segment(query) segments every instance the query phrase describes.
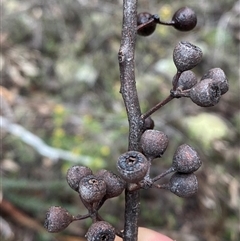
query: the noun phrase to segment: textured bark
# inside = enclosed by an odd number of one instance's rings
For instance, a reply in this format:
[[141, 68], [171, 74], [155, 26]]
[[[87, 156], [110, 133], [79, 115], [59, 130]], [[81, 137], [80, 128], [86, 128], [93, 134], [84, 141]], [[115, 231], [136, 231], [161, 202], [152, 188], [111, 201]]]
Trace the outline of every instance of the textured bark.
[[[120, 71], [120, 75], [121, 87], [120, 91], [122, 95], [126, 109], [127, 114], [129, 123], [129, 139], [128, 150], [139, 151], [139, 141], [141, 136], [143, 124], [143, 120], [141, 117], [141, 112], [137, 93], [135, 77], [135, 60], [134, 62], [135, 47], [137, 24], [137, 0], [123, 0], [123, 18], [122, 33], [121, 44], [120, 49], [118, 55]], [[127, 188], [125, 194], [125, 216], [124, 237], [124, 241], [137, 241], [138, 224], [139, 206], [139, 192], [137, 191], [130, 192]]]

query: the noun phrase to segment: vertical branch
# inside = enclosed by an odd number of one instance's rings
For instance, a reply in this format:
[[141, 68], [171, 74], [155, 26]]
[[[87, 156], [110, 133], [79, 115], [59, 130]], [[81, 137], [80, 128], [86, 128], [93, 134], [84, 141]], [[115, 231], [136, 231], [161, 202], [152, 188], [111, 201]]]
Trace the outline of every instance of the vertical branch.
[[[139, 142], [142, 130], [143, 122], [141, 118], [141, 112], [137, 92], [135, 78], [135, 70], [134, 72], [135, 64], [134, 60], [135, 48], [136, 37], [137, 21], [137, 0], [123, 0], [123, 18], [122, 33], [121, 44], [120, 49], [118, 54], [120, 71], [120, 75], [121, 87], [120, 91], [122, 95], [126, 109], [128, 118], [129, 126], [129, 141], [128, 150], [139, 150]], [[138, 224], [137, 224], [139, 212], [139, 192], [135, 191], [131, 192], [126, 189], [125, 194], [125, 218], [124, 237], [124, 241], [137, 241]]]
[[137, 27], [136, 22], [137, 10], [136, 12], [137, 4], [137, 0], [124, 0], [123, 11], [123, 20], [122, 33], [121, 44], [120, 49], [118, 54], [120, 71], [120, 75], [121, 87], [120, 91], [122, 95], [126, 109], [128, 117], [129, 125], [129, 150], [139, 150], [139, 136], [141, 132], [142, 123], [141, 116], [141, 112], [137, 92], [135, 78], [135, 70], [134, 72], [135, 65], [134, 58], [136, 35], [136, 29]]

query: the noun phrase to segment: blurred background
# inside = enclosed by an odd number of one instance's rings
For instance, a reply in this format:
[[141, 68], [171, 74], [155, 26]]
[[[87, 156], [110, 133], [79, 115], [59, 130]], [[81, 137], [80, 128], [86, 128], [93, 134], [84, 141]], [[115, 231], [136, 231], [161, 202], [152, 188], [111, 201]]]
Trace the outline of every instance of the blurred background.
[[[0, 87], [1, 103], [1, 151], [0, 170], [1, 174], [0, 207], [0, 224], [1, 241], [49, 241], [56, 240], [73, 241], [82, 240], [91, 222], [89, 219], [72, 223], [67, 229], [57, 234], [48, 234], [43, 227], [46, 210], [54, 204], [68, 209], [71, 214], [85, 214], [86, 210], [81, 203], [77, 194], [68, 185], [65, 178], [67, 169], [76, 164], [89, 166], [94, 172], [102, 168], [116, 172], [115, 164], [119, 155], [127, 150], [128, 126], [124, 105], [119, 90], [119, 72], [117, 55], [120, 43], [122, 16], [122, 1], [84, 0], [40, 0], [1, 0], [1, 83]], [[199, 193], [192, 198], [182, 199], [167, 191], [161, 190], [141, 190], [141, 213], [139, 225], [151, 228], [164, 233], [179, 241], [240, 241], [239, 199], [240, 183], [240, 111], [239, 107], [240, 99], [239, 79], [240, 1], [227, 0], [170, 1], [150, 0], [152, 1], [139, 0], [139, 11], [148, 11], [159, 15], [163, 21], [169, 21], [176, 10], [183, 6], [189, 6], [197, 12], [198, 23], [194, 31], [182, 33], [171, 27], [159, 26], [153, 35], [146, 38], [138, 36], [136, 46], [136, 79], [142, 112], [146, 111], [169, 94], [172, 79], [176, 72], [172, 59], [173, 48], [180, 40], [186, 40], [200, 47], [204, 54], [203, 61], [193, 70], [199, 79], [211, 68], [219, 67], [224, 70], [229, 80], [230, 88], [215, 107], [201, 108], [184, 98], [174, 100], [152, 116], [156, 129], [163, 131], [169, 136], [170, 142], [167, 150], [162, 158], [154, 161], [151, 176], [159, 174], [171, 166], [172, 156], [179, 145], [186, 143], [196, 148], [203, 162], [203, 166], [196, 174], [199, 181]], [[100, 212], [104, 218], [119, 229], [123, 229], [124, 194], [107, 202]], [[167, 176], [163, 183], [169, 181]]]

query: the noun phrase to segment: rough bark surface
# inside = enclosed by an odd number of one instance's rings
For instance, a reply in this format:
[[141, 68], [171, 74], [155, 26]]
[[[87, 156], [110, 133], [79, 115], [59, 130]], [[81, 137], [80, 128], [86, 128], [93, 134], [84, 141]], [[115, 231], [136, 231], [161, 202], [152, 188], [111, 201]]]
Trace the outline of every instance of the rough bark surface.
[[[135, 64], [134, 58], [135, 50], [136, 33], [137, 25], [137, 0], [123, 0], [123, 18], [122, 33], [121, 44], [120, 49], [118, 55], [120, 71], [120, 75], [121, 87], [120, 91], [122, 95], [126, 109], [127, 114], [129, 123], [129, 139], [128, 150], [132, 150], [139, 151], [139, 142], [141, 135], [142, 131], [143, 121], [141, 117], [141, 112], [137, 93], [135, 77], [135, 70], [134, 72]], [[135, 191], [131, 192], [126, 189], [125, 194], [125, 218], [124, 237], [124, 241], [137, 241], [138, 224], [137, 224], [139, 212], [139, 192]]]

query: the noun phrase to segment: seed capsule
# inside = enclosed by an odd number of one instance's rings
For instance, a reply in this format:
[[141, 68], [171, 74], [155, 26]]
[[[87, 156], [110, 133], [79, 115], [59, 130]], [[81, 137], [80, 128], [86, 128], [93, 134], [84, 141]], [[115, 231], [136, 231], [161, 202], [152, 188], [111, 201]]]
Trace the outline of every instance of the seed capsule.
[[153, 119], [151, 117], [147, 117], [144, 121], [144, 123], [143, 132], [149, 129], [153, 129], [155, 124], [154, 123]]
[[78, 192], [79, 187], [79, 183], [82, 178], [88, 175], [91, 175], [92, 173], [91, 169], [87, 167], [83, 166], [81, 166], [75, 165], [77, 166], [72, 166], [72, 167], [68, 169], [66, 177], [68, 183], [70, 187], [74, 190]]
[[120, 175], [126, 182], [131, 183], [136, 183], [142, 180], [145, 176], [149, 168], [149, 163], [145, 156], [141, 153], [136, 151], [130, 151], [121, 155], [118, 159], [117, 164], [117, 168]]
[[216, 105], [219, 101], [221, 96], [220, 83], [212, 80], [213, 79], [204, 79], [194, 86], [190, 91], [190, 97], [193, 102], [198, 105], [202, 107], [210, 107]]
[[103, 221], [99, 221], [97, 222], [92, 224], [87, 233], [85, 236], [87, 239], [87, 241], [114, 241], [115, 237], [115, 229], [107, 222]]
[[126, 186], [126, 182], [120, 177], [114, 173], [103, 169], [96, 173], [96, 176], [102, 178], [106, 184], [106, 198], [111, 198], [119, 196], [125, 188]]
[[89, 175], [87, 176], [82, 178], [79, 185], [79, 194], [82, 199], [88, 203], [93, 203], [99, 201], [103, 198], [106, 193], [106, 184], [103, 179], [100, 178], [93, 175]]
[[192, 9], [187, 7], [183, 7], [176, 11], [172, 18], [172, 22], [175, 24], [173, 25], [177, 30], [182, 31], [189, 31], [193, 29], [196, 26], [197, 22], [197, 18], [196, 14]]
[[185, 71], [181, 74], [176, 86], [177, 88], [181, 88], [182, 90], [186, 90], [191, 89], [196, 83], [197, 85], [197, 78], [195, 74], [190, 70], [186, 71]]
[[169, 190], [176, 195], [180, 197], [189, 197], [193, 195], [197, 192], [198, 188], [198, 184], [196, 176], [192, 173], [190, 174], [178, 173], [174, 173], [171, 178], [169, 182]]
[[140, 141], [141, 146], [142, 150], [145, 156], [151, 159], [157, 158], [162, 156], [166, 149], [168, 145], [168, 139], [167, 135], [160, 131], [156, 130], [146, 130], [142, 135]]
[[201, 62], [203, 54], [200, 48], [188, 42], [184, 41], [178, 43], [173, 52], [173, 59], [176, 67], [179, 72], [183, 72], [189, 70], [193, 68]]
[[147, 12], [142, 12], [137, 15], [137, 26], [139, 26], [143, 24], [147, 24], [145, 26], [138, 28], [137, 33], [138, 35], [143, 36], [148, 36], [152, 34], [155, 31], [156, 27], [156, 23], [153, 21], [148, 24], [145, 23], [149, 22], [149, 20], [153, 19], [153, 15]]
[[61, 207], [55, 206], [51, 206], [53, 207], [50, 207], [46, 214], [46, 216], [44, 226], [48, 231], [53, 233], [55, 232], [59, 232], [65, 229], [73, 220], [73, 216], [69, 214], [67, 210]]
[[190, 146], [186, 144], [183, 144], [178, 147], [173, 157], [173, 162], [172, 164], [173, 170], [178, 172], [185, 173], [190, 173], [194, 172], [199, 169], [202, 163], [198, 154], [195, 149]]
[[229, 88], [229, 84], [225, 74], [223, 70], [219, 68], [214, 68], [212, 69], [211, 69], [205, 74], [204, 75], [201, 79], [201, 80], [208, 79], [212, 79], [214, 81], [218, 82], [220, 87], [221, 95], [225, 94], [228, 90]]

